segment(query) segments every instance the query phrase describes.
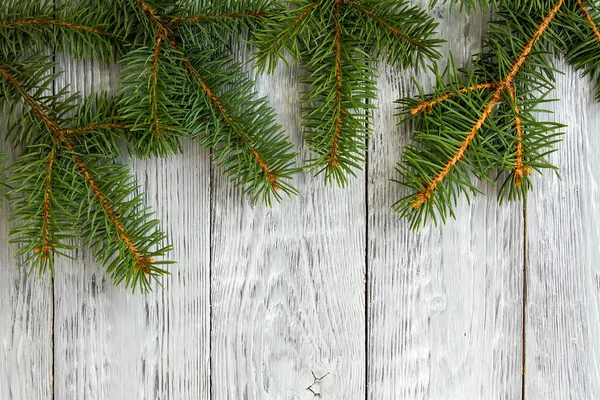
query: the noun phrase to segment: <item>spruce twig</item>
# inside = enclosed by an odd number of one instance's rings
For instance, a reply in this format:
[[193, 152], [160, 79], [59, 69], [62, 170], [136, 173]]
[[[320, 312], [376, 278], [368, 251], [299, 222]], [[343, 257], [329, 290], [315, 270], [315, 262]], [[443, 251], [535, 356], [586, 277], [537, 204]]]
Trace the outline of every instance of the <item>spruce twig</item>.
[[148, 28], [146, 34], [149, 44], [126, 55], [123, 62], [126, 66], [123, 74], [124, 114], [126, 119], [134, 121], [131, 127], [133, 148], [136, 154], [165, 156], [180, 150], [180, 138], [195, 137], [206, 147], [214, 150], [213, 154], [225, 171], [253, 200], [271, 204], [272, 200], [281, 198], [281, 194], [294, 195], [297, 191], [289, 182], [297, 170], [292, 163], [295, 157], [292, 146], [275, 120], [274, 113], [264, 99], [255, 99], [252, 89], [252, 82], [248, 80], [239, 63], [235, 63], [226, 53], [229, 42], [223, 37], [234, 28], [249, 27], [267, 15], [270, 2], [258, 1], [242, 3], [237, 10], [206, 3], [192, 16], [174, 3], [153, 5], [144, 0], [135, 0], [138, 10], [138, 16]]
[[[492, 3], [497, 7], [486, 36], [484, 50], [476, 59], [474, 68], [465, 74], [457, 71], [452, 62], [441, 75], [434, 67], [437, 78], [434, 95], [421, 95], [420, 99], [400, 99], [401, 111], [409, 119], [418, 118], [418, 126], [413, 143], [406, 148], [398, 168], [401, 183], [415, 191], [394, 204], [394, 209], [409, 221], [413, 228], [419, 227], [431, 218], [454, 216], [453, 209], [459, 194], [473, 194], [480, 191], [471, 183], [471, 175], [486, 181], [494, 171], [510, 171], [509, 175], [499, 174], [498, 179], [504, 176], [499, 198], [524, 198], [531, 187], [530, 174], [535, 170], [554, 167], [546, 161], [547, 155], [554, 151], [553, 145], [559, 141], [559, 130], [564, 125], [538, 121], [536, 116], [554, 85], [553, 55], [557, 53], [565, 54], [569, 62], [598, 81], [600, 67], [600, 39], [593, 30], [598, 28], [593, 17], [595, 8], [581, 0], [562, 0], [531, 2], [505, 0]], [[600, 92], [600, 86], [596, 82], [597, 96]]]
[[256, 33], [256, 43], [260, 50], [256, 55], [259, 70], [273, 72], [280, 59], [287, 63], [286, 52], [301, 65], [305, 72], [302, 81], [310, 87], [302, 98], [305, 141], [315, 157], [307, 161], [307, 168], [324, 174], [325, 183], [334, 182], [344, 187], [348, 182], [348, 176], [352, 176], [362, 168], [366, 152], [365, 142], [370, 136], [369, 110], [373, 108], [371, 104], [376, 97], [376, 70], [373, 66], [379, 59], [399, 67], [416, 67], [440, 56], [436, 49], [441, 41], [432, 37], [438, 24], [422, 10], [406, 1], [378, 0], [292, 0], [280, 5], [267, 25]]

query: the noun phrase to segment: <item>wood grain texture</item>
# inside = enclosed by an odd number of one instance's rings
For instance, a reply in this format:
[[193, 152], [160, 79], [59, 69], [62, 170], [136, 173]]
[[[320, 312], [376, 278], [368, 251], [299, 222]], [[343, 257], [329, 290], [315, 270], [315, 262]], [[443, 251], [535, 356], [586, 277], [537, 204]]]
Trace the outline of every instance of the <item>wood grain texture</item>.
[[[217, 170], [214, 191], [212, 287], [212, 383], [214, 399], [311, 399], [315, 396], [307, 387], [325, 399], [364, 399], [365, 385], [365, 315], [364, 311], [365, 235], [365, 194], [364, 179], [354, 179], [347, 190], [323, 187], [322, 177], [314, 178], [308, 174], [297, 177], [296, 184], [302, 191], [299, 197], [286, 200], [270, 209], [261, 206], [251, 207], [248, 202]], [[260, 77], [259, 87], [262, 94], [269, 94], [271, 104], [275, 105], [281, 122], [295, 141], [300, 142], [299, 86], [296, 74], [281, 68], [273, 77]], [[326, 375], [322, 380], [315, 382], [312, 373], [318, 378]]]
[[[378, 108], [374, 116], [375, 133], [369, 148], [369, 165], [368, 322], [369, 340], [368, 391], [370, 399], [520, 399], [521, 383], [521, 280], [523, 236], [520, 204], [498, 206], [495, 187], [483, 187], [488, 197], [476, 197], [470, 207], [463, 198], [456, 211], [456, 220], [438, 228], [431, 223], [418, 232], [410, 231], [408, 225], [390, 212], [393, 202], [408, 194], [406, 189], [389, 180], [397, 177], [394, 168], [402, 149], [410, 138], [412, 127], [405, 125], [397, 127], [399, 118], [395, 118], [394, 99], [416, 95], [416, 90], [407, 73], [399, 73], [388, 67], [380, 69], [384, 77], [380, 85]], [[469, 18], [458, 13], [449, 13], [445, 7], [432, 10], [441, 23], [439, 28], [440, 36], [450, 40], [445, 51], [452, 50], [457, 66], [466, 66], [471, 55], [479, 50], [483, 17], [475, 15]], [[418, 83], [427, 91], [434, 82], [429, 73], [418, 73]]]
[[[524, 220], [520, 203], [497, 205], [496, 188], [484, 187], [488, 197], [479, 196], [469, 205], [461, 199], [456, 220], [438, 228], [431, 224], [415, 234], [389, 208], [406, 191], [392, 181], [396, 161], [410, 137], [411, 126], [398, 126], [393, 100], [417, 93], [408, 73], [380, 65], [379, 102], [373, 116], [375, 133], [369, 144], [368, 169], [345, 190], [324, 187], [322, 178], [304, 174], [295, 179], [301, 195], [270, 208], [252, 205], [211, 163], [207, 153], [191, 142], [184, 145], [184, 154], [164, 160], [128, 160], [174, 245], [172, 276], [164, 278], [164, 287], [147, 296], [134, 296], [105, 277], [105, 271], [85, 250], [75, 253], [75, 260], [58, 260], [54, 283], [48, 275], [40, 279], [15, 268], [14, 246], [7, 246], [8, 208], [0, 207], [0, 399], [316, 399], [521, 399], [521, 389]], [[535, 179], [527, 211], [528, 285], [526, 332], [527, 358], [526, 399], [600, 399], [600, 225], [596, 220], [599, 213], [600, 106], [594, 101], [589, 81], [559, 64], [568, 74], [558, 77], [554, 120], [568, 124], [566, 137], [551, 160], [561, 168], [562, 181], [548, 171]], [[309, 156], [301, 140], [298, 70], [281, 68], [272, 76], [259, 76], [258, 88], [276, 108], [279, 120], [302, 152], [300, 160]], [[469, 18], [440, 4], [431, 13], [441, 21], [439, 36], [449, 41], [443, 52], [452, 51], [457, 65], [464, 65], [480, 47], [483, 17], [475, 15]], [[60, 61], [66, 75], [57, 85], [68, 82], [79, 91], [114, 90], [118, 84], [116, 67], [92, 62]], [[434, 83], [430, 74], [421, 72], [415, 77], [426, 90]]]
[[552, 119], [568, 125], [563, 141], [558, 147], [558, 151], [550, 157], [551, 162], [560, 168], [561, 179], [551, 173], [535, 176], [535, 190], [528, 199], [527, 214], [528, 268], [527, 331], [527, 397], [550, 399], [600, 399], [600, 225], [597, 220], [600, 210], [600, 164], [600, 107], [594, 99], [590, 81], [561, 62], [557, 67], [567, 74], [557, 77], [555, 96], [561, 100], [552, 105]]
[[[170, 256], [179, 263], [172, 270], [173, 275], [164, 279], [165, 291], [157, 287], [152, 294], [133, 296], [122, 287], [114, 287], [101, 266], [94, 262], [88, 251], [77, 252], [75, 261], [61, 259], [57, 264], [55, 295], [56, 299], [55, 338], [56, 399], [118, 399], [208, 398], [209, 389], [209, 282], [208, 278], [210, 210], [209, 173], [208, 156], [197, 145], [185, 144], [184, 154], [164, 160], [143, 160], [132, 163], [133, 171], [146, 193], [146, 203], [157, 210], [157, 214], [176, 249]], [[93, 63], [70, 62], [65, 64], [65, 79], [75, 84], [73, 88], [87, 94], [95, 90], [114, 90], [117, 86], [116, 69]]]

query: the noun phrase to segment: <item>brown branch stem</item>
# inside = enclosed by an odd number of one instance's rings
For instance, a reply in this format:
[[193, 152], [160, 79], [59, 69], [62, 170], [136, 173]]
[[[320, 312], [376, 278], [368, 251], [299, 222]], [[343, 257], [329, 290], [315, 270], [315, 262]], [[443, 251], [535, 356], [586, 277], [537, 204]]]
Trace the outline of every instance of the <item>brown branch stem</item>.
[[49, 253], [54, 245], [51, 240], [50, 235], [50, 226], [51, 212], [50, 208], [51, 204], [51, 190], [52, 171], [56, 155], [56, 151], [53, 149], [49, 157], [45, 180], [44, 181], [44, 200], [42, 208], [42, 243], [40, 247], [36, 248], [36, 252], [40, 252], [42, 260], [45, 260], [49, 258]]
[[152, 116], [151, 129], [153, 133], [153, 137], [156, 139], [160, 136], [159, 132], [160, 124], [158, 113], [158, 101], [157, 97], [158, 87], [158, 61], [159, 63], [161, 45], [163, 41], [163, 35], [159, 33], [156, 38], [155, 47], [153, 55], [151, 73], [151, 90], [150, 94], [151, 100], [151, 106]]
[[269, 16], [267, 13], [263, 13], [254, 11], [248, 12], [228, 13], [209, 15], [202, 15], [191, 17], [179, 17], [171, 19], [169, 23], [192, 22], [217, 21], [223, 19], [230, 19], [235, 20], [249, 18], [265, 18]]
[[340, 0], [336, 0], [336, 7], [334, 23], [334, 30], [335, 68], [335, 130], [331, 149], [327, 157], [328, 159], [328, 165], [334, 167], [339, 165], [338, 157], [339, 147], [339, 140], [341, 133], [342, 122], [341, 118], [342, 112], [342, 92], [341, 51], [341, 30], [339, 24], [339, 16], [341, 5]]
[[109, 123], [104, 124], [94, 124], [83, 127], [78, 128], [64, 129], [60, 132], [65, 135], [69, 135], [86, 132], [93, 131], [101, 129], [124, 129], [128, 127], [128, 124]]
[[472, 91], [488, 89], [495, 89], [498, 85], [494, 83], [485, 83], [471, 86], [467, 88], [462, 88], [455, 92], [448, 93], [444, 95], [428, 101], [421, 101], [418, 106], [411, 109], [411, 114], [414, 115], [418, 114], [424, 111], [430, 111], [436, 105], [448, 99], [456, 96], [459, 94], [465, 94]]
[[515, 93], [514, 87], [510, 86], [509, 90], [514, 103], [515, 119], [515, 128], [517, 135], [516, 147], [515, 166], [514, 172], [515, 178], [515, 183], [517, 187], [521, 186], [522, 177], [527, 174], [531, 173], [531, 168], [524, 165], [523, 156], [523, 136], [522, 121], [520, 117], [520, 111]]

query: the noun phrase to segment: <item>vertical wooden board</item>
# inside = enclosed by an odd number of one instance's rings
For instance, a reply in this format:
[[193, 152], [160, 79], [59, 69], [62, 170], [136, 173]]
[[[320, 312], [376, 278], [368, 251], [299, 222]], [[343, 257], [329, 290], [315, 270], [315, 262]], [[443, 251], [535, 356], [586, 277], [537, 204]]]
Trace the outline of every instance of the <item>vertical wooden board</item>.
[[[171, 268], [173, 275], [163, 279], [164, 291], [157, 287], [150, 295], [133, 295], [122, 287], [114, 287], [103, 268], [93, 260], [88, 251], [77, 252], [76, 261], [60, 260], [57, 264], [56, 291], [56, 398], [207, 398], [209, 391], [209, 334], [208, 273], [209, 201], [210, 197], [208, 158], [196, 145], [185, 145], [185, 154], [164, 160], [132, 161], [133, 171], [146, 194], [146, 203], [154, 208], [175, 249], [169, 257], [179, 263]], [[95, 63], [66, 63], [66, 79], [78, 89], [88, 94], [93, 90], [113, 90], [117, 87], [116, 72]]]
[[[355, 399], [364, 397], [365, 386], [364, 283], [365, 261], [365, 188], [363, 179], [354, 179], [346, 190], [324, 187], [322, 177], [313, 177], [307, 174], [298, 177], [295, 183], [302, 193], [269, 209], [261, 205], [254, 206], [216, 169], [214, 196], [212, 284], [212, 382], [214, 399], [314, 399], [316, 393], [325, 399]], [[299, 85], [297, 75], [282, 67], [273, 77], [259, 77], [260, 93], [269, 95], [271, 104], [275, 105], [281, 122], [295, 141], [300, 141]]]
[[[418, 232], [410, 231], [407, 223], [392, 213], [391, 204], [408, 194], [408, 190], [389, 180], [398, 178], [394, 169], [403, 148], [409, 141], [413, 127], [408, 124], [399, 126], [393, 101], [397, 98], [415, 96], [417, 92], [407, 73], [382, 66], [378, 107], [374, 117], [374, 136], [369, 146], [368, 289], [368, 397], [372, 399], [514, 399], [521, 396], [521, 283], [523, 234], [521, 204], [497, 205], [497, 190], [493, 187], [481, 187], [488, 195], [475, 197], [470, 206], [462, 198], [456, 211], [456, 219], [436, 227], [432, 222]], [[457, 66], [467, 66], [470, 56], [479, 50], [483, 17], [474, 15], [470, 18], [457, 12], [448, 13], [446, 6], [432, 11], [440, 21], [439, 36], [449, 41], [444, 53], [451, 49]], [[426, 91], [433, 85], [433, 77], [426, 73], [417, 73], [417, 81]]]
[[[9, 218], [9, 205], [3, 198], [0, 202], [0, 361], [0, 399], [49, 399], [52, 395], [52, 368], [53, 364], [52, 343], [52, 321], [53, 305], [51, 276], [47, 274], [38, 279], [36, 272], [28, 276], [28, 264], [17, 270], [20, 260], [14, 258], [16, 246], [8, 244]], [[8, 146], [2, 145], [7, 154], [13, 155]], [[14, 160], [14, 156], [9, 159]]]
[[528, 200], [527, 217], [528, 270], [527, 321], [527, 372], [526, 376], [527, 398], [562, 399], [600, 399], [600, 226], [597, 219], [600, 209], [600, 165], [600, 107], [594, 99], [590, 81], [560, 62], [557, 67], [567, 73], [558, 77], [554, 96], [561, 100], [550, 107], [555, 113], [546, 118], [567, 124], [566, 133], [556, 152], [550, 158], [551, 162], [560, 168], [561, 179], [547, 170], [543, 176], [535, 176], [534, 189]]
[[210, 166], [208, 153], [195, 143], [184, 143], [182, 155], [170, 157], [169, 159], [135, 163], [139, 181], [147, 190], [147, 196], [156, 196], [155, 200], [148, 202], [157, 205], [157, 213], [174, 247], [171, 257], [177, 264], [169, 267], [172, 275], [164, 279], [164, 292], [159, 289], [156, 307], [158, 327], [158, 367], [157, 376], [158, 390], [156, 399], [208, 399], [210, 395], [210, 264]]
[[[0, 198], [0, 307], [0, 392], [0, 399], [43, 399], [52, 398], [53, 391], [53, 283], [49, 272], [40, 278], [35, 272], [29, 275], [29, 264], [17, 269], [23, 260], [15, 258], [17, 245], [9, 244], [9, 206], [5, 199]], [[4, 130], [0, 127], [0, 146], [9, 158], [7, 165], [16, 160], [18, 154], [6, 140]], [[0, 124], [4, 126], [3, 114], [4, 109], [0, 106]]]

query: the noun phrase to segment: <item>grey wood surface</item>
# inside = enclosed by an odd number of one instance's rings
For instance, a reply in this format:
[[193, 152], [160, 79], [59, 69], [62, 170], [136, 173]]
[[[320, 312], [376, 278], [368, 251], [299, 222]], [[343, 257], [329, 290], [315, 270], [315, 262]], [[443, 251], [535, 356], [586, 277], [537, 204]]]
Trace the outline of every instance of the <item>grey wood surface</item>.
[[536, 177], [536, 190], [527, 200], [527, 262], [528, 266], [527, 329], [527, 392], [532, 398], [600, 399], [600, 224], [598, 220], [600, 209], [600, 105], [596, 103], [588, 80], [580, 78], [578, 73], [561, 63], [557, 66], [566, 73], [557, 80], [556, 97], [564, 99], [552, 105], [556, 119], [568, 125], [562, 144], [551, 159], [554, 164], [560, 166], [562, 179], [553, 174]]
[[[554, 119], [569, 125], [563, 142], [551, 160], [561, 168], [562, 180], [550, 172], [535, 178], [535, 188], [528, 200], [525, 220], [521, 203], [497, 205], [495, 187], [482, 187], [489, 196], [460, 202], [455, 221], [413, 232], [391, 212], [390, 206], [404, 191], [391, 181], [398, 158], [410, 135], [410, 126], [398, 126], [393, 100], [416, 93], [411, 74], [381, 65], [379, 91], [366, 169], [345, 190], [323, 186], [322, 178], [302, 175], [295, 178], [302, 195], [269, 208], [253, 206], [210, 164], [209, 154], [194, 144], [186, 144], [182, 155], [168, 159], [128, 160], [175, 246], [173, 275], [164, 279], [164, 288], [146, 296], [134, 295], [112, 284], [86, 250], [76, 252], [75, 259], [56, 262], [56, 278], [31, 276], [15, 267], [14, 248], [7, 245], [8, 209], [0, 208], [0, 399], [441, 399], [521, 399], [523, 383], [527, 399], [600, 399], [600, 225], [595, 221], [599, 211], [600, 107], [594, 100], [588, 81], [565, 67], [566, 75], [558, 77]], [[277, 110], [279, 120], [306, 158], [301, 139], [298, 70], [281, 68], [272, 76], [258, 76], [258, 88]], [[439, 35], [448, 40], [444, 53], [453, 52], [457, 65], [465, 65], [480, 46], [484, 18], [480, 15], [466, 16], [441, 5], [432, 11], [440, 21]], [[117, 88], [117, 67], [61, 60], [65, 81], [84, 93]], [[415, 78], [426, 88], [432, 84], [431, 74], [418, 73]], [[523, 379], [523, 360], [528, 368]]]

